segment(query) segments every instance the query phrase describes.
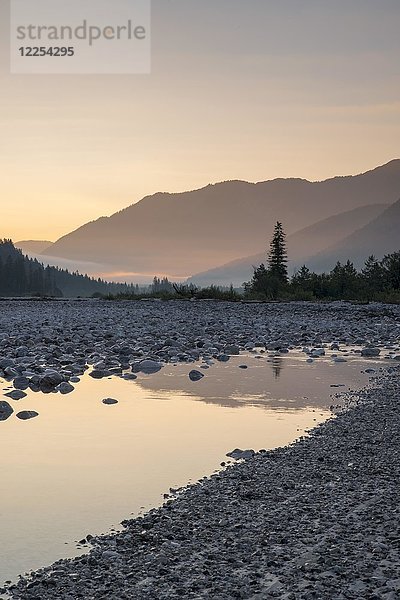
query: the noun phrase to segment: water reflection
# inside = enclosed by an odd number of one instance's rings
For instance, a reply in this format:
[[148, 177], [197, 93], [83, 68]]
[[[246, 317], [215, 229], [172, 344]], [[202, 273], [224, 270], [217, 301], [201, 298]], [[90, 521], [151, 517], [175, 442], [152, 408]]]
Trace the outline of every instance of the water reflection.
[[[234, 448], [273, 448], [291, 443], [306, 430], [329, 417], [331, 383], [355, 387], [363, 385], [368, 379], [356, 362], [334, 365], [325, 360], [308, 366], [301, 355], [291, 355], [269, 364], [267, 356], [257, 359], [251, 355], [233, 358], [227, 363], [218, 363], [205, 370], [205, 377], [199, 382], [191, 382], [187, 374], [194, 365], [166, 366], [157, 374], [128, 381], [118, 378], [95, 380], [86, 374], [70, 395], [32, 393], [29, 389], [25, 398], [9, 402], [15, 410], [36, 410], [40, 415], [31, 421], [21, 421], [14, 415], [0, 423], [0, 453], [2, 457], [2, 491], [0, 521], [0, 582], [27, 570], [48, 564], [59, 558], [80, 554], [73, 541], [107, 530], [131, 514], [137, 515], [143, 507], [155, 506], [163, 502], [163, 494], [171, 487], [179, 487], [213, 472]], [[106, 397], [116, 398], [119, 403], [108, 407], [101, 401]], [[3, 381], [2, 390], [10, 385]], [[248, 369], [238, 368], [245, 363]]]
[[282, 357], [273, 357], [271, 361], [270, 361], [273, 372], [275, 379], [277, 379], [280, 377], [282, 368], [283, 368], [284, 364]]
[[[159, 396], [161, 392], [168, 394], [183, 394], [194, 400], [227, 408], [241, 408], [251, 406], [266, 410], [325, 408], [332, 404], [331, 394], [334, 389], [330, 386], [341, 385], [340, 391], [360, 387], [369, 381], [368, 375], [362, 372], [361, 363], [355, 359], [345, 363], [335, 363], [327, 357], [311, 364], [306, 364], [304, 354], [293, 354], [276, 357], [250, 355], [246, 357], [232, 357], [228, 363], [218, 363], [203, 371], [205, 377], [197, 382], [191, 382], [188, 377], [190, 366], [177, 366], [167, 365], [159, 372], [150, 376], [138, 374], [138, 379], [129, 385], [138, 386]], [[248, 367], [243, 370], [240, 366]]]

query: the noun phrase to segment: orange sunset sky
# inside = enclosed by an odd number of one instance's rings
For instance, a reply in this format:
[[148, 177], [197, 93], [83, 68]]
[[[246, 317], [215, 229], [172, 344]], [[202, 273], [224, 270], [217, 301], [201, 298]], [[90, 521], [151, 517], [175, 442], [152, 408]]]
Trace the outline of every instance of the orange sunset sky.
[[226, 179], [260, 180], [293, 176], [315, 180], [365, 171], [399, 156], [400, 124], [400, 3], [396, 0], [248, 0], [154, 0], [152, 4], [152, 71], [150, 75], [11, 76], [8, 63], [8, 23], [7, 2], [0, 0], [2, 49], [0, 64], [0, 169], [1, 235], [15, 239], [56, 239], [87, 221], [112, 213], [156, 191], [183, 191]]

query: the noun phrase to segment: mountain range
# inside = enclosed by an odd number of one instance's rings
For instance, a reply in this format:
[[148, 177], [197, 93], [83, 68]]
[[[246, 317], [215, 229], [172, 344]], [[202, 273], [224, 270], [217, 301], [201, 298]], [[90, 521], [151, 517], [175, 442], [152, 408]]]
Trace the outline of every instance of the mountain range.
[[[109, 217], [102, 217], [86, 224], [56, 241], [42, 251], [43, 261], [48, 257], [96, 263], [100, 271], [167, 275], [171, 277], [186, 277], [247, 256], [256, 262], [268, 244], [275, 222], [281, 220], [288, 235], [289, 254], [293, 265], [306, 258], [315, 259], [321, 267], [329, 262], [331, 254], [342, 250], [361, 260], [366, 252], [380, 254], [399, 244], [395, 226], [382, 240], [383, 214], [400, 198], [400, 160], [395, 160], [360, 175], [331, 178], [325, 181], [313, 182], [302, 179], [278, 179], [257, 183], [229, 181], [182, 193], [156, 193]], [[397, 211], [387, 217], [399, 225]], [[356, 231], [369, 226], [366, 233], [356, 235]]]
[[[376, 205], [370, 205], [341, 213], [318, 222], [287, 237], [287, 247], [289, 259], [288, 264], [289, 274], [293, 272], [305, 263], [318, 271], [330, 270], [338, 260], [336, 256], [336, 246], [343, 237], [351, 237], [355, 230], [361, 229], [382, 214], [391, 205], [380, 204]], [[200, 286], [217, 285], [227, 286], [231, 284], [238, 286], [252, 278], [253, 267], [267, 262], [267, 248], [263, 252], [236, 260], [221, 266], [192, 276], [188, 281]], [[331, 255], [322, 252], [328, 246], [332, 247]], [[353, 252], [346, 250], [347, 254], [345, 260]]]

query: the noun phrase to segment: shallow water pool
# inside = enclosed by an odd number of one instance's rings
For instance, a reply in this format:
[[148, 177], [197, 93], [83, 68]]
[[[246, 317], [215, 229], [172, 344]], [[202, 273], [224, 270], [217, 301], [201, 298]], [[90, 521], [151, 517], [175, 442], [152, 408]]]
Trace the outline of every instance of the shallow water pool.
[[[379, 368], [381, 361], [366, 361], [356, 356], [350, 357], [347, 363], [334, 363], [328, 355], [307, 365], [304, 354], [293, 352], [278, 358], [263, 354], [232, 357], [228, 363], [216, 363], [203, 370], [199, 365], [167, 365], [160, 372], [148, 376], [139, 374], [136, 381], [126, 381], [120, 378], [95, 380], [86, 374], [69, 395], [32, 393], [18, 402], [10, 400], [15, 412], [7, 421], [0, 422], [1, 482], [0, 525], [0, 583], [64, 557], [71, 557], [82, 553], [75, 543], [86, 536], [108, 531], [122, 520], [163, 502], [163, 494], [214, 472], [226, 458], [226, 453], [236, 448], [270, 449], [291, 443], [308, 429], [330, 417], [331, 394], [361, 387], [368, 382], [369, 374], [362, 372], [368, 367]], [[14, 414], [21, 410], [36, 410], [40, 416], [28, 421], [20, 421]], [[206, 375], [198, 382], [189, 381], [188, 372], [195, 367]], [[101, 400], [108, 397], [117, 398], [118, 404], [107, 406]], [[10, 384], [0, 378], [0, 388], [5, 390]]]

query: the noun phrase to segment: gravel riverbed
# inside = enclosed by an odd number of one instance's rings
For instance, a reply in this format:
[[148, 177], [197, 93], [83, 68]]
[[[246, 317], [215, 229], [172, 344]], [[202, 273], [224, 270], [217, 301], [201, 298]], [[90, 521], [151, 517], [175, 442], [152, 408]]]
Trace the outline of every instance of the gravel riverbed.
[[398, 435], [400, 427], [399, 338], [400, 308], [375, 305], [355, 306], [348, 304], [312, 305], [307, 304], [251, 305], [208, 303], [3, 302], [0, 308], [0, 369], [10, 382], [25, 378], [32, 390], [61, 392], [60, 385], [76, 379], [91, 365], [105, 376], [122, 374], [128, 366], [134, 375], [143, 360], [156, 362], [213, 360], [262, 346], [265, 350], [284, 353], [303, 346], [308, 360], [317, 360], [325, 345], [337, 347], [338, 357], [347, 357], [352, 346], [392, 359], [385, 375], [357, 395], [350, 408], [289, 447], [259, 453], [187, 488], [160, 508], [125, 523], [123, 532], [90, 539], [90, 554], [71, 560], [62, 560], [15, 583], [7, 590], [12, 599], [47, 600], [105, 599], [116, 600], [210, 599], [214, 600], [278, 598], [297, 599], [395, 599], [400, 597], [399, 471], [400, 457]]

